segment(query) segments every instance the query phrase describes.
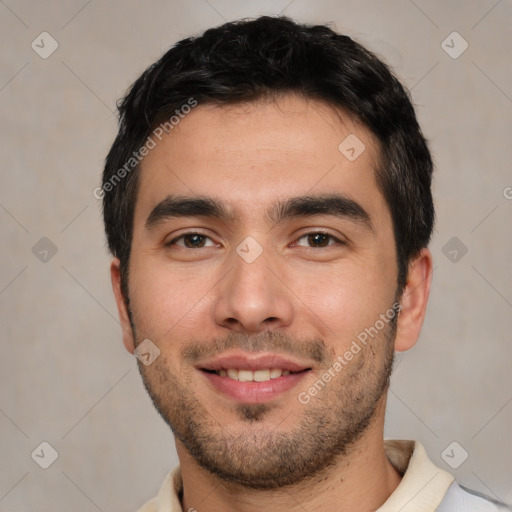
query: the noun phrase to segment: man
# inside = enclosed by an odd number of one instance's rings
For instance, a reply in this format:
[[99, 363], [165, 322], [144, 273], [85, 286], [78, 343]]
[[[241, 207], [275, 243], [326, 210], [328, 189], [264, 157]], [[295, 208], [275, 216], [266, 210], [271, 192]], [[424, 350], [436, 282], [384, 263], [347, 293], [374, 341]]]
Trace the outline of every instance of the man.
[[408, 350], [417, 340], [425, 314], [432, 275], [432, 258], [428, 248], [434, 217], [431, 190], [432, 161], [407, 94], [386, 66], [357, 43], [323, 26], [303, 26], [284, 18], [265, 18], [228, 24], [180, 42], [143, 73], [120, 104], [120, 130], [106, 161], [102, 189], [107, 240], [114, 257], [110, 270], [127, 350], [137, 355], [144, 384], [160, 414], [174, 432], [180, 465], [168, 475], [157, 498], [147, 503], [140, 511], [339, 511], [497, 511], [502, 506], [460, 487], [451, 475], [430, 462], [419, 442], [383, 440], [384, 413], [394, 352]]

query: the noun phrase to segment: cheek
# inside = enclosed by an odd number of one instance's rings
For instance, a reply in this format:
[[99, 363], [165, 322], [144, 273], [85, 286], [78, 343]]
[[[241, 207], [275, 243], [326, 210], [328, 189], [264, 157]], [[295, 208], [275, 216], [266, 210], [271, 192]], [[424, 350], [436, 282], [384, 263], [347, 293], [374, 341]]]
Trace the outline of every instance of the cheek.
[[161, 265], [152, 264], [151, 259], [147, 258], [142, 265], [137, 265], [136, 259], [130, 269], [132, 277], [130, 281], [130, 299], [132, 311], [139, 336], [152, 337], [156, 340], [169, 338], [179, 339], [180, 333], [194, 329], [201, 331], [198, 322], [205, 322], [206, 293], [211, 287], [205, 279], [185, 271], [180, 272], [172, 271]]
[[333, 339], [333, 346], [349, 344], [360, 332], [369, 327], [373, 326], [380, 315], [385, 313], [392, 304], [394, 296], [394, 287], [380, 270], [372, 272], [367, 265], [347, 267], [322, 274], [296, 276], [296, 285], [291, 287], [299, 299], [298, 303], [300, 310], [299, 324], [306, 322], [317, 326], [318, 330], [327, 340]]

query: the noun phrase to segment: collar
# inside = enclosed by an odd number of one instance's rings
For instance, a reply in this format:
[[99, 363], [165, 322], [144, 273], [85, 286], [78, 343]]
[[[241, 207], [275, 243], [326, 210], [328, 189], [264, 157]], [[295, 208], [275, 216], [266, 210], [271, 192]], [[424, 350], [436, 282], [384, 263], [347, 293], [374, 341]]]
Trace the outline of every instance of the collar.
[[[433, 464], [428, 457], [423, 447], [419, 442], [402, 440], [384, 440], [384, 446], [386, 454], [391, 463], [403, 477], [399, 485], [387, 500], [376, 512], [426, 512], [434, 512], [443, 499], [448, 489], [454, 480], [453, 476]], [[167, 476], [156, 498], [147, 503], [137, 512], [183, 512], [180, 503], [180, 496], [183, 491], [183, 484], [180, 466], [178, 465]]]
[[376, 512], [423, 512], [434, 512], [442, 501], [448, 489], [454, 480], [452, 475], [434, 465], [427, 455], [422, 445], [416, 441], [384, 440], [384, 445], [387, 456], [391, 463], [403, 476], [401, 482], [385, 503]]

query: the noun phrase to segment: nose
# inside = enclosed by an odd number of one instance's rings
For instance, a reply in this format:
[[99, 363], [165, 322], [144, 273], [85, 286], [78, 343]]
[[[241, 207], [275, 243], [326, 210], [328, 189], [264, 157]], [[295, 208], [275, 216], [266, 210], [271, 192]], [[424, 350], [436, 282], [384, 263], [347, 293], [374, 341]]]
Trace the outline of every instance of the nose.
[[292, 323], [293, 313], [292, 293], [284, 283], [284, 271], [279, 269], [278, 262], [269, 257], [269, 251], [264, 250], [258, 258], [250, 263], [246, 261], [234, 251], [229, 263], [230, 270], [216, 287], [214, 314], [216, 323], [233, 331], [248, 333], [257, 333], [268, 329], [272, 330], [288, 326]]

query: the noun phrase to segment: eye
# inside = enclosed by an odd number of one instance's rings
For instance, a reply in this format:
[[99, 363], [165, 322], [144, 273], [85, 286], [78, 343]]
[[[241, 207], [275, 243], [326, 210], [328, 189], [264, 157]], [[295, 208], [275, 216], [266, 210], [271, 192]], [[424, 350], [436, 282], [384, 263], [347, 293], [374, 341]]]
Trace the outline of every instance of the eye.
[[[335, 243], [342, 244], [344, 243], [332, 235], [324, 232], [313, 232], [304, 235], [299, 238], [297, 244], [295, 245], [304, 246], [315, 248], [321, 248], [337, 244]], [[305, 240], [305, 244], [299, 242]]]
[[166, 246], [170, 246], [175, 245], [186, 248], [195, 249], [206, 247], [212, 247], [216, 244], [208, 237], [200, 233], [191, 232], [183, 234], [167, 243], [166, 242]]

